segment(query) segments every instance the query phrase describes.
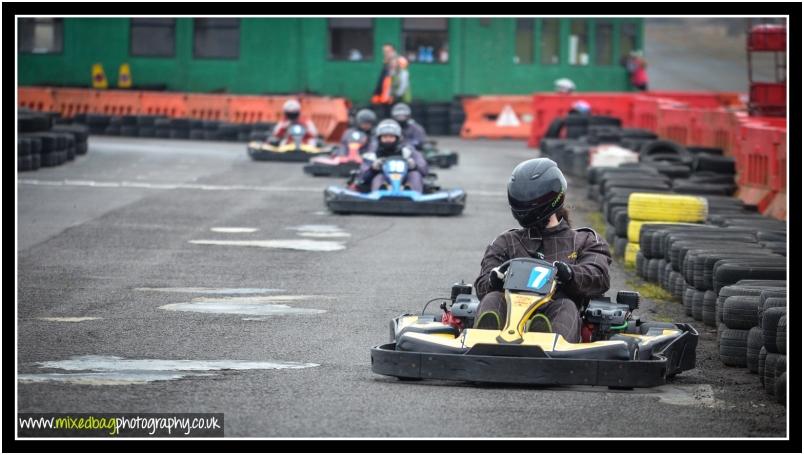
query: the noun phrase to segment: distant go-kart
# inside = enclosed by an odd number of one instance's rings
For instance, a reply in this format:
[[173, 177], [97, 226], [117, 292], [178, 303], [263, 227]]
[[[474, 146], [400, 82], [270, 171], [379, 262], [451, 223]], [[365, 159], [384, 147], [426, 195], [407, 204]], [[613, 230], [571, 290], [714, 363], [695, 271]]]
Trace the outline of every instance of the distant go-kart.
[[289, 136], [285, 143], [281, 143], [277, 138], [271, 138], [266, 141], [252, 141], [248, 143], [247, 150], [249, 155], [252, 159], [260, 161], [290, 161], [299, 162], [308, 161], [311, 157], [328, 154], [328, 152], [322, 148], [323, 144], [319, 139], [316, 145], [306, 144], [303, 140], [307, 130], [302, 124], [292, 124], [288, 132]]
[[428, 163], [433, 166], [437, 166], [440, 168], [447, 169], [454, 165], [458, 165], [458, 156], [457, 152], [449, 150], [444, 151], [437, 148], [437, 142], [434, 140], [428, 140], [423, 144], [422, 151], [423, 154]]
[[429, 174], [424, 178], [424, 192], [413, 191], [404, 184], [409, 171], [407, 160], [401, 156], [392, 156], [384, 159], [382, 170], [385, 182], [382, 188], [376, 191], [370, 191], [365, 186], [369, 182], [355, 182], [357, 171], [353, 172], [351, 178], [346, 187], [330, 186], [325, 190], [324, 197], [326, 205], [332, 212], [345, 214], [350, 213], [404, 215], [458, 215], [464, 210], [467, 194], [461, 189], [442, 190], [435, 183], [436, 174]]
[[349, 136], [347, 142], [347, 155], [337, 155], [334, 149], [328, 156], [318, 156], [311, 158], [308, 165], [304, 166], [304, 172], [311, 175], [316, 176], [348, 177], [352, 172], [358, 169], [362, 162], [362, 158], [360, 152], [361, 148], [365, 146], [369, 139], [365, 133], [355, 130]]
[[551, 263], [539, 259], [520, 258], [507, 261], [503, 287], [508, 312], [502, 330], [472, 329], [479, 304], [470, 285], [455, 285], [450, 299], [442, 303], [443, 315], [401, 315], [391, 321], [390, 342], [371, 348], [372, 372], [405, 380], [434, 379], [480, 382], [542, 385], [597, 385], [615, 388], [651, 387], [665, 384], [668, 378], [694, 367], [698, 333], [692, 326], [682, 323], [649, 323], [631, 319], [631, 313], [639, 306], [639, 293], [620, 291], [615, 302], [605, 299], [594, 299], [581, 310], [583, 323], [581, 343], [570, 343], [556, 333], [529, 331], [531, 319], [539, 308], [551, 300], [556, 289], [556, 270]]

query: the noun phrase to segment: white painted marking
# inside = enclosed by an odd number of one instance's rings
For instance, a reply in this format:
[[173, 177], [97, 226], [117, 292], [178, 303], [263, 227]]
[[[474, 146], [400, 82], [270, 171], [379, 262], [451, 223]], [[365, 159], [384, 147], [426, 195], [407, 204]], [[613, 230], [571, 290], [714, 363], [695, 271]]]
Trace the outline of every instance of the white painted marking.
[[[237, 185], [220, 185], [184, 183], [134, 182], [125, 181], [119, 182], [112, 182], [80, 180], [44, 180], [23, 178], [18, 180], [18, 184], [44, 186], [77, 186], [107, 188], [133, 188], [167, 190], [195, 190], [218, 191], [243, 191], [276, 192], [298, 192], [321, 193], [321, 187], [309, 187], [295, 186], [291, 187], [277, 186]], [[465, 192], [473, 197], [487, 197], [502, 198], [506, 197], [506, 193], [501, 191], [491, 191], [476, 189], [464, 188]], [[315, 215], [330, 215], [326, 212], [316, 212]]]
[[346, 249], [342, 242], [328, 241], [306, 240], [291, 239], [289, 240], [252, 240], [248, 241], [244, 240], [240, 241], [234, 240], [190, 240], [189, 242], [195, 244], [229, 246], [246, 246], [267, 248], [325, 252], [336, 251]]
[[312, 224], [308, 225], [305, 225], [289, 227], [286, 229], [297, 231], [299, 236], [317, 238], [340, 238], [351, 237], [351, 234], [344, 231], [339, 227], [334, 225], [321, 225]]
[[35, 319], [46, 321], [55, 322], [79, 322], [102, 319], [97, 317], [40, 317]]
[[189, 302], [173, 303], [158, 307], [163, 310], [223, 314], [237, 314], [257, 316], [308, 315], [325, 313], [327, 310], [302, 308], [295, 308], [278, 302], [306, 301], [329, 298], [325, 296], [305, 295], [286, 295], [282, 296], [262, 296], [240, 297], [206, 298], [199, 298], [193, 299]]
[[211, 373], [197, 373], [209, 371], [234, 370], [300, 369], [320, 366], [319, 364], [281, 361], [219, 360], [172, 360], [150, 359], [127, 359], [115, 356], [88, 355], [84, 356], [75, 356], [65, 360], [39, 362], [35, 363], [41, 368], [50, 368], [71, 371], [82, 371], [78, 373], [60, 373], [20, 374], [17, 379], [21, 382], [66, 382], [76, 384], [101, 385], [115, 385], [139, 384], [157, 381], [172, 380], [196, 376], [216, 376]]
[[141, 287], [134, 290], [152, 292], [163, 292], [186, 293], [213, 294], [218, 294], [222, 295], [233, 294], [257, 294], [271, 292], [283, 292], [283, 289], [259, 288], [218, 288], [196, 287], [169, 287], [159, 288]]
[[340, 238], [351, 237], [351, 234], [346, 232], [301, 232], [297, 235], [304, 237], [319, 238]]
[[212, 232], [227, 233], [252, 233], [258, 231], [258, 228], [235, 227], [214, 227], [210, 229]]

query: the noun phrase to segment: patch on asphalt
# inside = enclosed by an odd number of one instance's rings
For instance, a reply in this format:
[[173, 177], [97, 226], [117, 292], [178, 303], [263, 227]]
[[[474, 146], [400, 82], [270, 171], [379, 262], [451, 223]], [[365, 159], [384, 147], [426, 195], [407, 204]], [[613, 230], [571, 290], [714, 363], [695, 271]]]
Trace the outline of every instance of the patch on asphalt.
[[235, 246], [258, 247], [263, 248], [284, 249], [304, 251], [325, 252], [337, 251], [346, 249], [343, 242], [300, 239], [290, 239], [286, 240], [190, 240], [188, 243], [206, 245]]
[[266, 361], [240, 360], [174, 360], [152, 359], [128, 359], [115, 356], [93, 355], [73, 356], [67, 360], [38, 362], [33, 363], [41, 368], [79, 371], [75, 373], [50, 373], [18, 374], [19, 382], [64, 382], [76, 384], [99, 385], [113, 385], [142, 384], [157, 381], [173, 380], [197, 376], [218, 376], [210, 371], [243, 370], [301, 369], [320, 366], [319, 364], [270, 360]]
[[307, 224], [309, 225], [304, 225], [289, 227], [286, 229], [297, 231], [298, 235], [305, 237], [324, 238], [338, 238], [351, 237], [350, 233], [343, 231], [340, 227], [333, 225], [329, 225]]
[[162, 287], [156, 288], [146, 287], [134, 288], [139, 291], [156, 292], [188, 293], [229, 295], [234, 294], [257, 294], [273, 292], [283, 292], [283, 289], [259, 288], [220, 288], [198, 287]]
[[47, 321], [52, 322], [81, 322], [102, 319], [98, 317], [38, 317], [37, 320]]
[[212, 232], [225, 233], [252, 233], [257, 231], [257, 228], [239, 227], [213, 227], [210, 229]]
[[[161, 306], [158, 308], [173, 311], [185, 311], [203, 313], [226, 314], [234, 314], [254, 316], [308, 315], [325, 313], [327, 310], [292, 307], [282, 302], [307, 301], [328, 297], [309, 295], [282, 295], [278, 296], [225, 297], [217, 298], [202, 297], [193, 299], [189, 302], [174, 303]], [[249, 320], [265, 320], [250, 318]]]

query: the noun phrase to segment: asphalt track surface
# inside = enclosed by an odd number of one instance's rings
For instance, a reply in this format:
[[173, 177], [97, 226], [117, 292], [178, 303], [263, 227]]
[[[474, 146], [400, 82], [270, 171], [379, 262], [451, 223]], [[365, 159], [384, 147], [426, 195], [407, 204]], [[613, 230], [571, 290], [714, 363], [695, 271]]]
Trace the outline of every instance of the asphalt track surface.
[[[469, 193], [465, 214], [454, 218], [331, 215], [323, 204], [323, 188], [340, 180], [305, 176], [299, 163], [251, 162], [243, 144], [91, 137], [89, 154], [69, 164], [18, 175], [18, 347], [18, 411], [26, 412], [224, 412], [226, 437], [785, 437], [787, 411], [764, 394], [755, 374], [721, 365], [715, 352], [714, 331], [701, 325], [697, 368], [684, 373], [669, 385], [649, 390], [617, 391], [596, 387], [482, 387], [445, 381], [408, 383], [371, 373], [369, 348], [388, 339], [388, 320], [402, 313], [419, 311], [428, 299], [448, 295], [452, 282], [474, 280], [486, 245], [500, 232], [515, 226], [505, 202], [505, 183], [514, 165], [537, 154], [518, 142], [467, 141], [440, 137], [440, 146], [461, 152], [459, 167], [437, 171], [443, 187], [461, 186]], [[220, 241], [307, 240], [300, 247], [338, 246], [333, 252], [191, 242]], [[584, 183], [570, 180], [569, 202], [575, 226], [588, 225]], [[689, 322], [680, 304], [646, 301], [641, 314]], [[243, 363], [217, 368], [177, 361], [299, 362], [300, 368], [241, 369]], [[626, 289], [631, 276], [617, 263], [612, 265], [612, 290]], [[214, 312], [244, 308], [278, 310], [257, 315]], [[61, 361], [75, 357], [87, 363], [72, 370]], [[220, 228], [252, 228], [252, 232], [216, 232]], [[155, 367], [153, 362], [126, 363], [146, 359], [166, 360]], [[200, 307], [212, 312], [175, 311]]]

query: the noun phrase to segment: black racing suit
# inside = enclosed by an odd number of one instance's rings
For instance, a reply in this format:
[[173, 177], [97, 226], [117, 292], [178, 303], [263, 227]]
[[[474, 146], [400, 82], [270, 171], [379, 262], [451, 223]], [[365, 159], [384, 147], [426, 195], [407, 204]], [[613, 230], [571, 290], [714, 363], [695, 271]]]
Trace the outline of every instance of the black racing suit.
[[481, 273], [475, 281], [476, 292], [481, 302], [477, 312], [478, 317], [486, 311], [497, 311], [501, 321], [505, 321], [507, 310], [503, 292], [490, 289], [489, 275], [493, 269], [509, 259], [525, 257], [537, 257], [541, 252], [547, 262], [562, 261], [570, 265], [574, 273], [573, 279], [559, 287], [551, 302], [543, 306], [537, 311], [545, 314], [550, 320], [554, 332], [560, 334], [569, 342], [579, 342], [581, 334], [581, 322], [579, 308], [587, 303], [591, 297], [601, 296], [610, 288], [609, 269], [611, 258], [607, 243], [590, 228], [572, 229], [566, 221], [562, 219], [558, 226], [544, 229], [541, 234], [531, 233], [529, 229], [513, 229], [498, 236], [487, 248], [481, 264]]

